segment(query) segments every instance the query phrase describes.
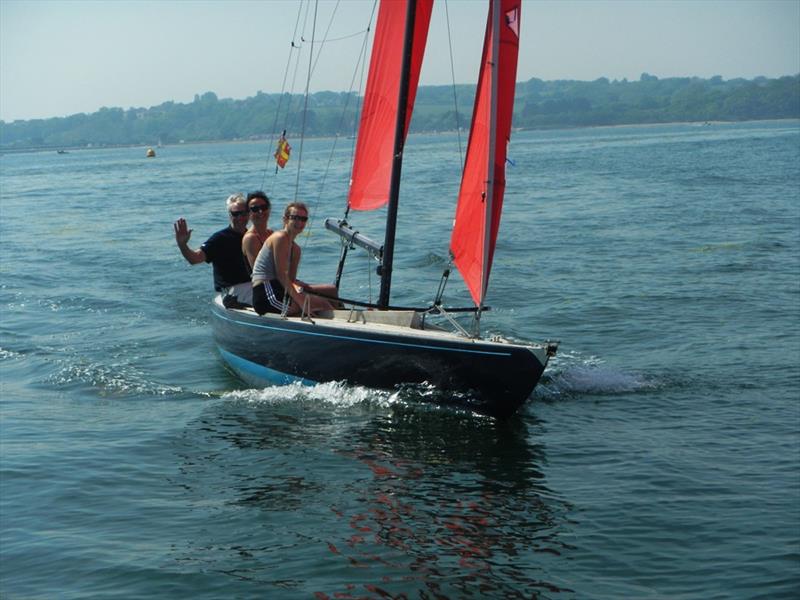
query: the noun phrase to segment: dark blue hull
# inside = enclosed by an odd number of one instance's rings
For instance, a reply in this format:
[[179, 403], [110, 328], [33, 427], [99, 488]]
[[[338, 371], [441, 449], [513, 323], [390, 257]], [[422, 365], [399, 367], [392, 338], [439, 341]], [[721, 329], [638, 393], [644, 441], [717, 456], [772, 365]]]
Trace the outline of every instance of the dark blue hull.
[[216, 300], [211, 307], [214, 336], [223, 358], [248, 383], [256, 385], [285, 384], [295, 381], [311, 384], [319, 382], [338, 381], [380, 389], [394, 389], [403, 384], [431, 384], [441, 391], [443, 400], [467, 405], [479, 412], [501, 418], [510, 416], [528, 399], [546, 366], [548, 348], [479, 341], [444, 334], [402, 331], [398, 328], [369, 326], [317, 318], [314, 323], [295, 319], [283, 319], [274, 315], [259, 316], [251, 311], [225, 309]]

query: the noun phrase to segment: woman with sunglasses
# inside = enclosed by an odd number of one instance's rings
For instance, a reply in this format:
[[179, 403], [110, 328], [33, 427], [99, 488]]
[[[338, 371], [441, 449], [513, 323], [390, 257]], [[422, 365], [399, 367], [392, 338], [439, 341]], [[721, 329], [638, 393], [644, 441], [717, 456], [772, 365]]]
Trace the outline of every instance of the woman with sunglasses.
[[269, 218], [271, 205], [269, 199], [264, 192], [260, 190], [248, 193], [247, 198], [247, 206], [252, 224], [252, 226], [244, 235], [242, 242], [242, 251], [248, 262], [251, 271], [258, 254], [266, 240], [274, 232], [267, 227]]
[[308, 210], [305, 204], [300, 202], [292, 202], [286, 207], [283, 218], [283, 229], [273, 233], [265, 242], [255, 261], [252, 274], [253, 296], [253, 306], [258, 314], [272, 313], [281, 314], [284, 306], [284, 300], [288, 301], [287, 316], [300, 316], [308, 299], [311, 316], [332, 309], [334, 305], [325, 298], [304, 293], [308, 291], [335, 298], [337, 294], [335, 286], [322, 284], [306, 284], [296, 278], [301, 256], [301, 248], [294, 240], [305, 228], [308, 218]]

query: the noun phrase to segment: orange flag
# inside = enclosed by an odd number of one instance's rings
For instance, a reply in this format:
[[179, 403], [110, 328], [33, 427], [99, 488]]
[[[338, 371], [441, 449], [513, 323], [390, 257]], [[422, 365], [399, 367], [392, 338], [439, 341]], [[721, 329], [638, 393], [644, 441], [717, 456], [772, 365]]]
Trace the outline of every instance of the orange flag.
[[291, 147], [285, 137], [285, 130], [281, 136], [278, 142], [276, 151], [274, 155], [278, 167], [284, 168], [290, 156]]

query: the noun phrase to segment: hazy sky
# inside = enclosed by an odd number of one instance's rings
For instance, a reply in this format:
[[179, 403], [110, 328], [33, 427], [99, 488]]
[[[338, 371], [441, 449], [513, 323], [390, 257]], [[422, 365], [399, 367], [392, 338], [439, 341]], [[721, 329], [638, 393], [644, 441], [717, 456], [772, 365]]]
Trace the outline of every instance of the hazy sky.
[[[281, 92], [300, 0], [188, 0], [140, 1], [0, 0], [0, 118], [7, 121], [96, 111], [101, 107], [149, 107], [168, 100], [190, 102], [196, 94], [213, 91], [221, 98], [245, 98], [258, 92]], [[518, 79], [638, 79], [643, 71], [658, 76], [742, 77], [796, 75], [800, 70], [800, 0], [711, 0], [543, 1], [529, 0], [523, 3]], [[482, 0], [447, 0], [455, 57], [455, 80], [461, 84], [474, 81], [488, 3]], [[311, 91], [349, 89], [360, 36], [327, 43], [311, 83]], [[447, 84], [451, 82], [444, 0], [436, 0], [421, 84]], [[373, 0], [340, 0], [329, 38], [341, 38], [365, 30]], [[319, 2], [316, 39], [322, 39], [336, 0]], [[302, 92], [306, 84], [303, 76], [285, 90]], [[304, 35], [311, 40], [310, 17]]]

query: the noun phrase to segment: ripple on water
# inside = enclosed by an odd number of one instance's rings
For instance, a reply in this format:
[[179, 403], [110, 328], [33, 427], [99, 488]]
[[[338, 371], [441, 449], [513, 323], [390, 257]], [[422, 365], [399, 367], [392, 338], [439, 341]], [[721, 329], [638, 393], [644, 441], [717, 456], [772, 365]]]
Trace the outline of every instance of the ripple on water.
[[604, 360], [596, 357], [585, 358], [578, 353], [560, 352], [549, 364], [541, 381], [534, 392], [534, 398], [553, 400], [564, 397], [587, 395], [611, 395], [628, 394], [656, 390], [664, 385], [664, 381], [656, 376], [625, 370], [607, 365]]
[[92, 389], [98, 396], [107, 397], [170, 396], [187, 392], [183, 387], [157, 382], [149, 379], [148, 375], [132, 364], [121, 362], [98, 362], [78, 356], [74, 356], [67, 359], [57, 359], [58, 369], [46, 377], [42, 383], [47, 387], [54, 386], [71, 389]]

